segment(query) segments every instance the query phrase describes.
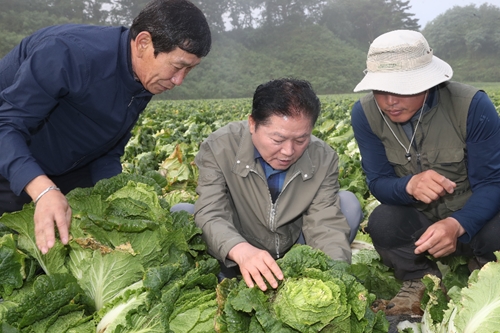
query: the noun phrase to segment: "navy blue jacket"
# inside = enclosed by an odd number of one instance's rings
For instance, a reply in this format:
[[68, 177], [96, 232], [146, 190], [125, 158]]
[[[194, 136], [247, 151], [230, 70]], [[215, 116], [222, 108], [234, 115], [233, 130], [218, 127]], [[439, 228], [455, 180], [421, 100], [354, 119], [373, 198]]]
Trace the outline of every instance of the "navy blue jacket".
[[[469, 109], [467, 120], [467, 136], [466, 140], [467, 150], [467, 165], [470, 185], [473, 193], [463, 208], [450, 215], [457, 220], [467, 232], [458, 239], [462, 242], [469, 242], [482, 227], [500, 211], [500, 119], [492, 102], [484, 92], [478, 91], [472, 100]], [[372, 194], [383, 204], [398, 205], [410, 205], [415, 201], [406, 191], [406, 186], [412, 175], [399, 178], [386, 157], [384, 145], [371, 129], [360, 102], [358, 100], [352, 108], [351, 120], [356, 140], [358, 144], [362, 158], [362, 166], [367, 178], [367, 183]], [[432, 88], [426, 102], [429, 110], [437, 103], [436, 89]]]
[[0, 61], [0, 174], [10, 181], [12, 191], [18, 196], [30, 181], [40, 175], [60, 175], [84, 166], [90, 166], [93, 182], [116, 175], [121, 172], [120, 158], [129, 139], [131, 130], [152, 96], [134, 77], [131, 64], [129, 30], [123, 27], [105, 27], [81, 25], [62, 25], [45, 28], [26, 38]]

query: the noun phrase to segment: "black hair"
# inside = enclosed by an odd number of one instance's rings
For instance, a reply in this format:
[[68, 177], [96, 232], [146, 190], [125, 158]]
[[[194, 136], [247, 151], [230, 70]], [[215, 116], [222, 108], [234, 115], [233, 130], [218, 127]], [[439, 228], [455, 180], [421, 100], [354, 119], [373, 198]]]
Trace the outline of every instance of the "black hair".
[[311, 85], [308, 81], [295, 79], [283, 78], [270, 81], [257, 87], [253, 97], [252, 110], [251, 116], [255, 123], [255, 127], [267, 124], [270, 117], [274, 115], [291, 117], [304, 116], [311, 120], [311, 125], [314, 126], [321, 109], [321, 104]]
[[205, 16], [194, 4], [187, 0], [154, 0], [149, 2], [133, 21], [130, 31], [131, 38], [134, 40], [140, 32], [145, 31], [151, 33], [155, 56], [162, 52], [171, 52], [177, 47], [200, 58], [205, 56], [209, 53], [211, 46], [211, 33]]

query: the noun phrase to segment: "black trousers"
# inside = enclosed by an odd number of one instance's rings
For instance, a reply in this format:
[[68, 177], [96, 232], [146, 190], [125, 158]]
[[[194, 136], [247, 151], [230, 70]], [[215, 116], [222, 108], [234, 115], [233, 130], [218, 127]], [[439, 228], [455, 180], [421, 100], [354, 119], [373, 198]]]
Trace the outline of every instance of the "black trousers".
[[[88, 167], [84, 167], [60, 176], [49, 176], [50, 179], [60, 188], [62, 193], [66, 194], [75, 188], [80, 187], [91, 187], [95, 184], [93, 184], [90, 171]], [[10, 182], [0, 175], [0, 216], [5, 212], [12, 212], [22, 210], [23, 205], [32, 201], [30, 197], [23, 191], [19, 197], [10, 189]]]
[[[370, 235], [377, 251], [380, 255], [385, 265], [394, 269], [395, 277], [401, 280], [407, 280], [421, 278], [427, 274], [441, 275], [436, 263], [428, 258], [428, 252], [418, 255], [414, 254], [415, 246], [414, 244], [429, 226], [433, 224], [425, 215], [414, 208], [409, 206], [394, 206], [381, 204], [369, 216], [366, 230]], [[497, 260], [492, 252], [500, 250], [500, 243], [498, 239], [500, 232], [500, 213], [493, 218], [467, 243], [457, 242], [457, 250], [451, 255], [459, 255], [471, 257], [475, 256], [490, 261]]]

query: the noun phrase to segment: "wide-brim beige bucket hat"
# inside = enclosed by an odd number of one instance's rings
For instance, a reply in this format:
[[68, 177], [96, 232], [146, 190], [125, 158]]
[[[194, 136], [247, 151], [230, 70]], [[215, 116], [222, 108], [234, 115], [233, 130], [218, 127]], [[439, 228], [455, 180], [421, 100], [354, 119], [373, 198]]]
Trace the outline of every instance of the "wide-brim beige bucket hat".
[[424, 37], [420, 32], [408, 30], [396, 30], [381, 35], [374, 40], [370, 46], [367, 57], [365, 76], [355, 88], [354, 92], [374, 90], [403, 95], [411, 95], [420, 93], [434, 86], [451, 79], [453, 71], [449, 64], [433, 55], [433, 51]]

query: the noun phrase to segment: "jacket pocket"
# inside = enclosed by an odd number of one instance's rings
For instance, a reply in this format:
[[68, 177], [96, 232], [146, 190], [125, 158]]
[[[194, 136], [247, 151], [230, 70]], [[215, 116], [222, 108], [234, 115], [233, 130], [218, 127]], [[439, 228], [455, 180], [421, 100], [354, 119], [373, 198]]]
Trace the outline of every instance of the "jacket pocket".
[[394, 170], [398, 177], [402, 177], [415, 172], [412, 172], [412, 167], [410, 161], [405, 157], [405, 153], [403, 149], [394, 149], [386, 148], [386, 155], [389, 162], [392, 166]]
[[429, 165], [429, 169], [435, 170], [435, 171], [449, 179], [457, 183], [465, 181], [467, 178], [467, 168], [466, 153], [463, 148], [452, 148], [448, 149], [445, 149], [430, 151], [427, 154], [427, 158]]

